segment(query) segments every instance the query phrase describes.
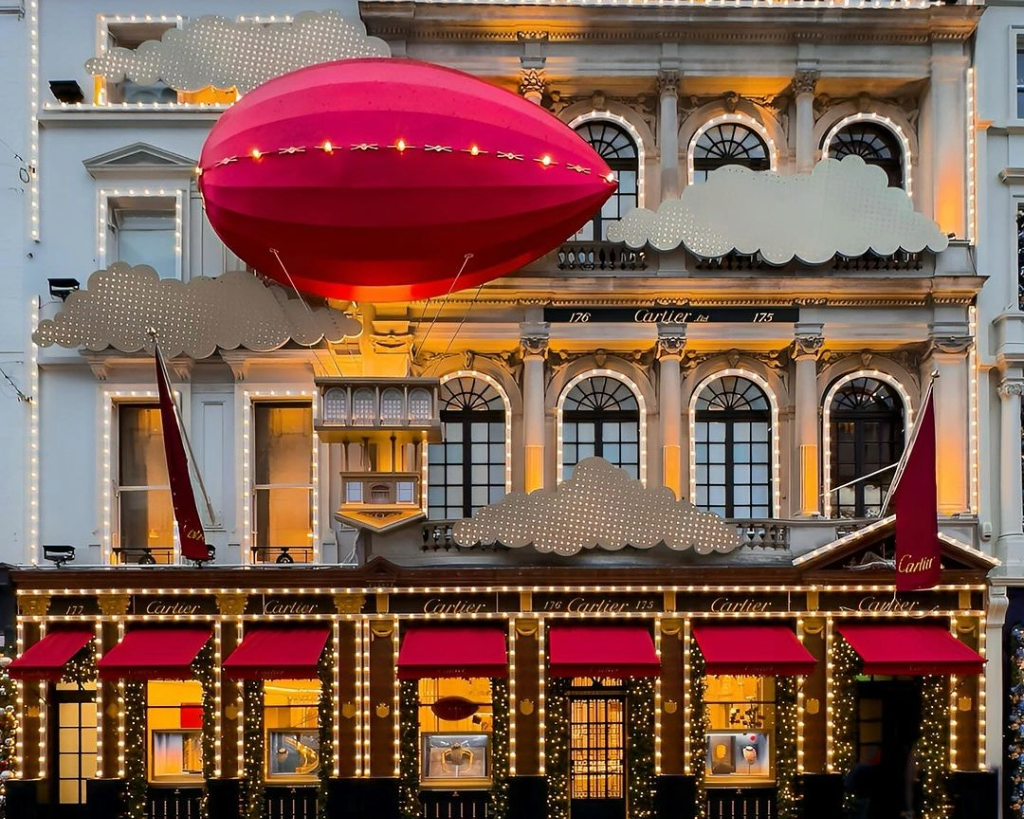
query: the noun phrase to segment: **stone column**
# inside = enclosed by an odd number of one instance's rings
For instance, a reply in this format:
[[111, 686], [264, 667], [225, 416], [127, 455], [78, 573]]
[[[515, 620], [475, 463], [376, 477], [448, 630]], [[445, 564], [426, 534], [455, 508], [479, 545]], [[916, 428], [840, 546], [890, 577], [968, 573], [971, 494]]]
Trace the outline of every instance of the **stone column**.
[[528, 493], [544, 487], [544, 475], [545, 389], [544, 376], [549, 337], [549, 324], [543, 323], [524, 323], [520, 325], [521, 336], [520, 343], [523, 362], [523, 414], [525, 458], [524, 489]]
[[[966, 70], [969, 64], [961, 43], [937, 41], [932, 44], [931, 71], [926, 110], [921, 113], [928, 118], [927, 131], [930, 137], [926, 142], [930, 150], [933, 216], [944, 233], [953, 233], [958, 237], [966, 237], [966, 181], [967, 147], [966, 125], [964, 113], [966, 104]], [[927, 214], [929, 203], [922, 203], [921, 210]]]
[[680, 193], [679, 171], [678, 116], [678, 87], [680, 76], [677, 70], [660, 70], [658, 76], [658, 89], [660, 101], [658, 142], [660, 150], [662, 199], [677, 198]]
[[663, 473], [662, 484], [672, 489], [678, 499], [687, 495], [682, 484], [682, 449], [681, 360], [686, 341], [686, 325], [672, 325], [658, 325], [658, 336], [655, 353], [660, 366], [660, 382], [659, 391]]
[[814, 100], [816, 85], [821, 73], [814, 69], [797, 69], [793, 83], [796, 103], [795, 137], [796, 159], [796, 168], [798, 173], [807, 173], [812, 170], [816, 159], [816, 147], [814, 137]]
[[997, 554], [1008, 568], [1012, 565], [1017, 568], [1008, 570], [1014, 576], [1024, 564], [1024, 528], [1022, 524], [1022, 510], [1021, 409], [1021, 397], [1024, 392], [1024, 381], [1018, 368], [1004, 373], [998, 389], [1000, 399], [999, 456], [999, 514], [997, 540]]
[[[819, 412], [817, 381], [817, 360], [824, 343], [823, 324], [797, 324], [792, 350], [792, 357], [795, 362], [794, 416], [790, 474], [791, 478], [790, 506], [792, 514], [797, 517], [817, 517], [820, 513], [819, 465], [821, 461], [818, 442]], [[772, 434], [780, 434], [776, 429]]]
[[931, 362], [939, 377], [934, 381], [933, 394], [937, 434], [937, 469], [938, 513], [943, 516], [955, 515], [969, 511], [969, 432], [970, 428], [968, 353], [973, 339], [967, 335], [932, 336]]

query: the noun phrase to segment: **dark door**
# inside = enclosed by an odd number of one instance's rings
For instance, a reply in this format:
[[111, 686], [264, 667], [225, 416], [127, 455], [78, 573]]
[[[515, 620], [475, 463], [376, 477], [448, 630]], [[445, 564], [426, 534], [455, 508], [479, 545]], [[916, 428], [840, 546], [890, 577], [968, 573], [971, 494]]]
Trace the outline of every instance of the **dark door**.
[[624, 819], [626, 812], [627, 776], [625, 752], [625, 697], [621, 694], [612, 695], [602, 694], [570, 694], [570, 819]]
[[914, 762], [911, 758], [915, 744], [920, 736], [921, 708], [921, 695], [920, 682], [914, 679], [896, 680], [863, 681], [858, 684], [858, 762], [871, 768], [873, 786], [867, 796], [869, 802], [867, 816], [880, 819], [897, 819], [908, 807], [908, 800], [917, 801], [913, 792]]
[[97, 712], [94, 690], [82, 690], [75, 685], [61, 683], [54, 686], [49, 719], [52, 751], [50, 776], [51, 790], [51, 804], [55, 806], [55, 819], [85, 819], [86, 782], [96, 776], [97, 750]]

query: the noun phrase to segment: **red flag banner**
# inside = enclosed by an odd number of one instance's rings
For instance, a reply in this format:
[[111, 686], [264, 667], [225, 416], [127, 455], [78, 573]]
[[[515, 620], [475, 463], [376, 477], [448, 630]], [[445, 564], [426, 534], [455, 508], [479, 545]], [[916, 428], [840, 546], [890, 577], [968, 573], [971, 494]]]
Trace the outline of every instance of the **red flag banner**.
[[936, 467], [936, 428], [932, 394], [929, 388], [901, 471], [897, 473], [892, 493], [895, 516], [896, 566], [896, 591], [910, 591], [932, 588], [940, 582], [940, 543], [938, 537]]
[[204, 529], [199, 515], [189, 470], [189, 465], [177, 413], [170, 390], [165, 364], [157, 345], [155, 350], [157, 382], [165, 451], [174, 515], [178, 528], [182, 556], [188, 560], [205, 561], [210, 559], [210, 552], [206, 542]]

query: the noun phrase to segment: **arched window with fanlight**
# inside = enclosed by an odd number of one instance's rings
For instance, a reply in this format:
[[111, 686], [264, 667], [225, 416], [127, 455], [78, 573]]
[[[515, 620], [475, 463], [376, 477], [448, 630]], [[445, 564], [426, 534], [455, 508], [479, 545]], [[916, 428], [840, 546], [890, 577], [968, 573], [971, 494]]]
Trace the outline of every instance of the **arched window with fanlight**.
[[693, 144], [692, 153], [693, 183], [705, 182], [711, 172], [726, 165], [739, 165], [756, 171], [769, 170], [771, 166], [769, 149], [764, 139], [752, 128], [740, 122], [730, 121], [712, 126], [700, 132]]
[[696, 506], [727, 518], [750, 519], [769, 518], [772, 514], [771, 407], [767, 396], [760, 386], [748, 379], [737, 375], [726, 375], [709, 381], [701, 390], [694, 405], [695, 423]]
[[867, 164], [879, 167], [886, 173], [890, 187], [903, 187], [905, 178], [902, 145], [894, 132], [882, 124], [870, 121], [853, 121], [832, 134], [826, 146], [828, 156], [840, 160], [849, 155], [859, 155]]
[[439, 402], [444, 442], [428, 446], [428, 514], [431, 519], [453, 520], [470, 517], [476, 509], [501, 500], [506, 490], [506, 407], [502, 396], [493, 385], [482, 379], [469, 376], [458, 376], [447, 381], [440, 387]]
[[617, 177], [617, 189], [588, 223], [581, 228], [573, 238], [574, 241], [605, 241], [608, 224], [621, 218], [639, 205], [639, 154], [638, 147], [632, 136], [622, 127], [610, 121], [596, 119], [587, 121], [576, 128], [577, 134], [590, 144]]
[[639, 479], [640, 451], [640, 410], [637, 397], [626, 383], [611, 376], [596, 375], [585, 379], [573, 386], [564, 399], [562, 407], [563, 479], [570, 478], [577, 462], [593, 456], [601, 457], [624, 470], [635, 479]]
[[878, 517], [883, 500], [895, 474], [892, 468], [872, 477], [866, 477], [897, 463], [903, 451], [905, 434], [904, 405], [896, 389], [884, 380], [868, 376], [859, 376], [840, 385], [829, 402], [830, 480], [832, 488], [843, 487], [832, 495], [834, 515], [841, 518]]

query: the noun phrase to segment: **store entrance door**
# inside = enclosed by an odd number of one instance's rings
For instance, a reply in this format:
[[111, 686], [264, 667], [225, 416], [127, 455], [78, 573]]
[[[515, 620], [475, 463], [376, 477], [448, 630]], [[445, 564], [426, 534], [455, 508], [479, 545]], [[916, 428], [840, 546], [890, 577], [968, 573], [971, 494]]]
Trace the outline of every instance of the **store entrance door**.
[[52, 705], [49, 717], [51, 732], [50, 746], [53, 750], [51, 774], [51, 804], [55, 806], [54, 819], [81, 819], [85, 816], [86, 782], [96, 776], [97, 748], [97, 710], [94, 690], [82, 690], [75, 684], [59, 683], [54, 688]]
[[857, 686], [858, 704], [857, 735], [858, 745], [857, 762], [871, 768], [874, 784], [871, 795], [872, 809], [882, 811], [877, 814], [897, 816], [908, 809], [908, 797], [914, 804], [919, 801], [914, 791], [914, 760], [910, 758], [915, 752], [915, 745], [920, 736], [922, 709], [920, 681], [916, 679], [883, 679], [862, 680]]
[[570, 693], [569, 707], [570, 713], [570, 819], [625, 819], [626, 809], [627, 776], [625, 753], [625, 698], [623, 694], [595, 693]]

